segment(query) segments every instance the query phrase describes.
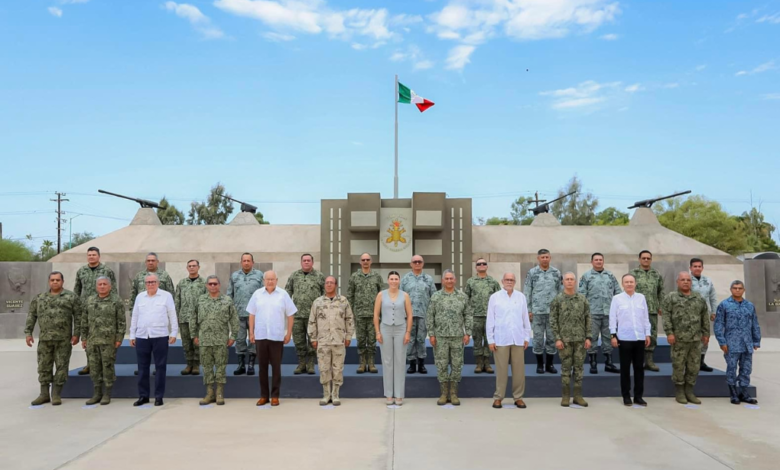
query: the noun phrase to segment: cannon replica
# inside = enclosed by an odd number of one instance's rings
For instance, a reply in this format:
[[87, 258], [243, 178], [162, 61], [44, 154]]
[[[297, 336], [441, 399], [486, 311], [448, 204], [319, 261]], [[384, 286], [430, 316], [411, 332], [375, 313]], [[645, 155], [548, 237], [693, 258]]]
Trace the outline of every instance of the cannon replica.
[[676, 193], [666, 196], [653, 199], [648, 199], [635, 202], [633, 206], [628, 207], [628, 209], [643, 208], [650, 208], [656, 202], [667, 199], [691, 193], [691, 189], [686, 191]]
[[130, 197], [122, 195], [99, 189], [98, 192], [104, 194], [110, 195], [116, 197], [127, 199], [136, 202], [140, 204], [141, 208], [148, 208], [163, 209], [159, 204], [149, 200], [142, 199]]

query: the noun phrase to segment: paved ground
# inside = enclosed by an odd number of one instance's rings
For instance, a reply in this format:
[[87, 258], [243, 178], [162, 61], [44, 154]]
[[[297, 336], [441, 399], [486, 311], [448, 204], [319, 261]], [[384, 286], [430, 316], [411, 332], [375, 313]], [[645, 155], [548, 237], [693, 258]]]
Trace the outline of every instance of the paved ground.
[[[650, 399], [648, 409], [624, 408], [618, 398], [591, 399], [589, 409], [563, 409], [555, 399], [529, 399], [529, 409], [491, 409], [489, 399], [466, 399], [458, 409], [443, 409], [430, 399], [411, 400], [398, 410], [385, 409], [382, 399], [347, 400], [337, 409], [321, 409], [315, 400], [284, 400], [279, 408], [258, 410], [250, 400], [230, 400], [225, 407], [199, 408], [195, 399], [170, 399], [163, 408], [140, 409], [131, 407], [131, 400], [115, 400], [111, 405], [83, 410], [83, 400], [66, 400], [61, 407], [27, 408], [38, 392], [34, 351], [25, 348], [23, 340], [1, 340], [0, 345], [0, 454], [1, 469], [134, 469], [140, 468], [193, 469], [222, 467], [230, 470], [283, 467], [291, 469], [404, 469], [511, 469], [529, 465], [533, 468], [622, 469], [778, 469], [780, 463], [780, 340], [765, 340], [763, 349], [755, 356], [753, 382], [759, 389], [760, 410], [730, 405], [726, 399], [706, 399], [700, 409], [688, 409], [669, 399]], [[706, 360], [712, 365], [725, 367], [722, 357], [715, 351]], [[71, 367], [85, 364], [84, 352], [74, 352]]]

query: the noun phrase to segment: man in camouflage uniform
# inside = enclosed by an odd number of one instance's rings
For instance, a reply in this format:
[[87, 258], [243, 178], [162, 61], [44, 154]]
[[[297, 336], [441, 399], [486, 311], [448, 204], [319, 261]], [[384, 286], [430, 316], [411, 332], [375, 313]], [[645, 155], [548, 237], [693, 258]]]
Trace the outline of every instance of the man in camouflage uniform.
[[82, 347], [86, 349], [90, 373], [94, 388], [93, 396], [86, 402], [87, 406], [96, 404], [107, 405], [111, 403], [112, 388], [116, 379], [115, 370], [116, 350], [122, 343], [126, 329], [125, 306], [113, 287], [111, 280], [105, 276], [101, 276], [96, 281], [96, 294], [88, 297], [84, 305], [83, 315], [80, 323], [81, 329]]
[[668, 341], [671, 346], [672, 366], [672, 379], [675, 385], [675, 396], [678, 403], [685, 404], [689, 403], [697, 404], [701, 403], [694, 393], [694, 389], [700, 366], [700, 357], [701, 343], [708, 343], [710, 330], [709, 313], [706, 303], [702, 297], [691, 289], [692, 283], [690, 273], [686, 272], [680, 272], [677, 278], [677, 291], [670, 293], [664, 297], [662, 304], [662, 311], [665, 319], [664, 326]]
[[373, 321], [374, 313], [374, 304], [378, 293], [383, 290], [385, 285], [379, 273], [371, 271], [372, 257], [367, 253], [363, 253], [360, 258], [361, 269], [350, 276], [347, 297], [356, 319], [356, 335], [360, 364], [356, 372], [362, 374], [367, 370], [372, 373], [378, 373], [374, 361], [376, 349], [376, 334]]
[[471, 311], [466, 308], [468, 300], [463, 292], [455, 288], [456, 277], [451, 270], [445, 270], [442, 276], [443, 289], [437, 292], [432, 296], [427, 313], [427, 324], [430, 341], [434, 349], [435, 362], [441, 395], [436, 404], [445, 405], [448, 401], [453, 405], [459, 406], [458, 390], [462, 372], [464, 347], [470, 341], [473, 325], [473, 319]]
[[426, 337], [427, 339], [426, 316], [431, 297], [436, 291], [434, 280], [430, 275], [423, 273], [424, 261], [423, 257], [419, 255], [414, 255], [411, 260], [412, 272], [405, 274], [400, 283], [400, 289], [408, 294], [412, 303], [413, 316], [411, 338], [407, 348], [407, 359], [410, 365], [406, 373], [414, 373], [418, 371], [422, 374], [426, 374], [427, 370], [424, 363], [427, 356]]
[[323, 397], [319, 403], [324, 406], [331, 402], [336, 406], [340, 405], [339, 390], [343, 383], [343, 369], [346, 353], [346, 347], [350, 344], [355, 328], [353, 313], [346, 297], [337, 294], [338, 280], [333, 276], [328, 276], [325, 280], [324, 288], [325, 294], [314, 301], [311, 307], [308, 323], [308, 333], [312, 346], [316, 348], [320, 373], [320, 381], [323, 387]]
[[757, 400], [748, 393], [752, 368], [753, 352], [760, 348], [761, 332], [759, 323], [754, 305], [743, 297], [745, 289], [743, 282], [736, 280], [731, 283], [730, 289], [732, 296], [725, 300], [718, 306], [714, 326], [715, 334], [727, 364], [726, 380], [730, 391], [731, 403], [737, 405], [741, 402], [752, 404], [757, 404]]
[[295, 376], [302, 373], [315, 374], [314, 360], [317, 353], [310, 343], [307, 331], [312, 303], [324, 293], [325, 276], [313, 268], [313, 255], [306, 253], [301, 256], [301, 268], [290, 275], [286, 284], [285, 289], [295, 304], [297, 311], [294, 316], [293, 331], [293, 338], [298, 358], [298, 365], [294, 372]]
[[[131, 286], [130, 309], [131, 315], [135, 304], [136, 297], [142, 292], [146, 292], [146, 287], [145, 278], [150, 274], [155, 274], [159, 280], [159, 289], [163, 290], [170, 293], [172, 297], [175, 293], [175, 288], [172, 280], [169, 274], [165, 271], [159, 269], [159, 260], [156, 253], [150, 252], [146, 257], [145, 261], [146, 269], [138, 273], [131, 282]], [[137, 368], [133, 374], [138, 375]]]
[[643, 294], [646, 300], [651, 328], [651, 345], [645, 348], [645, 363], [644, 368], [651, 371], [658, 372], [659, 370], [653, 359], [654, 351], [657, 345], [658, 325], [658, 318], [661, 313], [661, 302], [664, 298], [664, 281], [661, 275], [658, 271], [651, 267], [652, 261], [652, 253], [647, 250], [642, 250], [639, 255], [639, 259], [640, 267], [631, 271], [632, 276], [636, 279], [636, 292]]
[[[40, 394], [31, 404], [35, 406], [50, 402], [54, 405], [61, 405], [61, 391], [67, 379], [72, 347], [78, 343], [82, 313], [82, 302], [73, 292], [63, 289], [64, 279], [62, 273], [54, 271], [49, 276], [49, 291], [36, 296], [30, 304], [25, 329], [26, 343], [29, 348], [34, 344], [33, 333], [36, 322], [40, 325], [39, 341], [37, 349], [38, 371]], [[56, 373], [52, 374], [52, 369], [56, 364]], [[49, 393], [49, 386], [52, 382], [51, 397]]]
[[265, 273], [254, 268], [254, 261], [252, 253], [243, 253], [240, 261], [241, 269], [232, 273], [230, 279], [226, 295], [233, 300], [239, 319], [239, 328], [235, 344], [236, 353], [238, 357], [238, 366], [233, 375], [254, 375], [254, 369], [256, 353], [255, 345], [249, 342], [249, 314], [246, 310], [247, 305], [254, 292], [264, 286], [263, 277]]
[[[116, 280], [115, 275], [112, 269], [106, 265], [100, 262], [100, 250], [96, 247], [90, 247], [87, 251], [87, 265], [82, 266], [76, 273], [76, 278], [73, 292], [78, 296], [83, 304], [86, 302], [87, 298], [97, 293], [96, 288], [96, 282], [99, 277], [107, 277], [110, 281], [112, 294], [117, 294]], [[83, 369], [78, 372], [78, 375], [85, 375], [89, 374], [89, 363]]]
[[612, 363], [612, 352], [611, 337], [609, 327], [609, 314], [612, 298], [623, 291], [612, 273], [604, 268], [604, 256], [600, 253], [594, 253], [591, 257], [592, 268], [580, 278], [578, 292], [586, 297], [590, 306], [591, 318], [591, 332], [592, 344], [588, 352], [590, 360], [590, 374], [598, 374], [597, 361], [597, 345], [601, 334], [601, 350], [605, 357], [605, 372], [617, 373], [621, 371]]
[[[226, 370], [229, 348], [234, 345], [239, 326], [238, 314], [232, 299], [220, 293], [220, 282], [217, 276], [211, 275], [206, 279], [207, 293], [198, 297], [193, 311], [190, 318], [190, 327], [195, 345], [199, 347], [201, 360], [204, 370], [204, 382], [208, 393], [198, 404], [207, 405], [214, 402], [218, 405], [224, 405], [224, 386], [226, 382]], [[216, 382], [216, 393], [213, 387]]]
[[[550, 265], [551, 255], [548, 249], [540, 249], [537, 258], [539, 264], [528, 271], [523, 292], [526, 297], [533, 330], [533, 350], [537, 360], [537, 374], [550, 373], [554, 374], [558, 371], [553, 365], [555, 350], [554, 334], [551, 327], [549, 317], [551, 301], [562, 291], [562, 279], [560, 271]], [[544, 353], [547, 354], [545, 367]]]
[[178, 284], [175, 291], [174, 300], [179, 326], [179, 331], [187, 365], [181, 372], [181, 375], [200, 375], [199, 347], [194, 344], [191, 325], [193, 315], [200, 297], [207, 293], [206, 282], [199, 275], [199, 260], [192, 259], [187, 262], [188, 277], [181, 280]]
[[487, 274], [488, 268], [487, 261], [483, 258], [478, 258], [475, 265], [477, 274], [466, 281], [464, 292], [468, 299], [467, 307], [473, 316], [473, 337], [474, 345], [473, 352], [476, 364], [474, 372], [479, 373], [485, 372], [490, 374], [495, 373], [490, 364], [491, 356], [486, 333], [486, 324], [488, 304], [491, 295], [501, 290], [500, 283]]
[[562, 394], [561, 406], [568, 407], [570, 403], [572, 368], [574, 379], [574, 404], [585, 407], [589, 406], [582, 396], [582, 387], [584, 363], [586, 351], [591, 347], [592, 334], [590, 309], [588, 300], [584, 295], [576, 291], [576, 277], [574, 273], [568, 272], [563, 277], [564, 291], [556, 296], [550, 306], [550, 321], [555, 337], [555, 344], [561, 358]]
[[[715, 317], [715, 311], [717, 307], [717, 297], [714, 285], [708, 277], [702, 275], [703, 267], [703, 260], [696, 258], [692, 258], [690, 262], [690, 272], [692, 279], [692, 290], [702, 296], [706, 303], [710, 314], [710, 321], [714, 323]], [[708, 344], [702, 344], [701, 353], [701, 360], [700, 371], [712, 372], [713, 368], [709, 366], [705, 363], [705, 356], [708, 349]]]

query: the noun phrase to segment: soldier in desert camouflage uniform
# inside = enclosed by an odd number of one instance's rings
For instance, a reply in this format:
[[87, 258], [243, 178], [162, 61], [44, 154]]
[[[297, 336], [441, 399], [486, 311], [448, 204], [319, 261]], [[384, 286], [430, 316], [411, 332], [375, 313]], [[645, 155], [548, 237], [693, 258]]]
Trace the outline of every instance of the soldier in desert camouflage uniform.
[[198, 346], [194, 344], [191, 326], [192, 318], [199, 298], [207, 293], [206, 284], [203, 278], [199, 276], [199, 261], [194, 259], [187, 262], [187, 270], [189, 275], [178, 283], [174, 297], [174, 301], [179, 325], [179, 331], [187, 365], [181, 372], [181, 375], [199, 375], [200, 371], [199, 350]]
[[294, 317], [293, 330], [293, 338], [298, 358], [298, 366], [293, 373], [297, 375], [302, 373], [315, 374], [314, 360], [317, 353], [310, 343], [310, 338], [307, 333], [312, 305], [315, 300], [323, 295], [325, 278], [323, 274], [313, 268], [314, 257], [308, 253], [301, 256], [301, 268], [290, 275], [286, 284], [285, 289], [293, 301], [297, 309]]
[[473, 352], [476, 364], [474, 373], [494, 373], [490, 363], [491, 355], [486, 335], [486, 325], [488, 304], [491, 295], [502, 289], [498, 282], [487, 274], [488, 266], [487, 261], [483, 258], [478, 258], [475, 263], [477, 275], [467, 280], [464, 292], [468, 299], [467, 307], [472, 313], [474, 323], [473, 328], [473, 334], [474, 348]]
[[589, 406], [582, 396], [582, 387], [584, 363], [586, 351], [591, 345], [591, 318], [588, 299], [582, 294], [576, 292], [576, 278], [574, 273], [569, 272], [563, 275], [564, 291], [553, 300], [550, 306], [550, 320], [562, 364], [562, 397], [561, 406], [568, 407], [570, 403], [571, 386], [570, 381], [573, 369], [574, 383], [574, 404], [585, 407]]

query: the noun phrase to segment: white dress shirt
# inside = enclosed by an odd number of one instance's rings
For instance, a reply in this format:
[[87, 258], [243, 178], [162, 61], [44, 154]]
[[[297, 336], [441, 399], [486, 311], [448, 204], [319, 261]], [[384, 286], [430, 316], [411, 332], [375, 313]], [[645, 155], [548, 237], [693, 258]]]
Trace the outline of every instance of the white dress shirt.
[[254, 317], [254, 335], [256, 341], [264, 340], [279, 341], [284, 341], [286, 322], [286, 318], [295, 314], [297, 309], [289, 295], [284, 289], [277, 287], [270, 294], [264, 286], [254, 292], [247, 305], [246, 309], [249, 314]]
[[530, 341], [531, 329], [526, 298], [522, 292], [514, 289], [511, 297], [504, 288], [490, 296], [487, 313], [486, 328], [488, 343], [498, 346], [524, 346], [525, 342]]
[[644, 295], [639, 293], [635, 293], [631, 296], [624, 292], [613, 297], [610, 308], [609, 319], [609, 328], [611, 334], [617, 334], [618, 340], [631, 341], [644, 341], [651, 333], [651, 326], [649, 320], [648, 307]]
[[145, 291], [138, 294], [135, 301], [131, 318], [130, 339], [143, 338], [176, 337], [178, 333], [178, 324], [174, 301], [172, 295], [168, 292], [160, 289], [152, 297]]

